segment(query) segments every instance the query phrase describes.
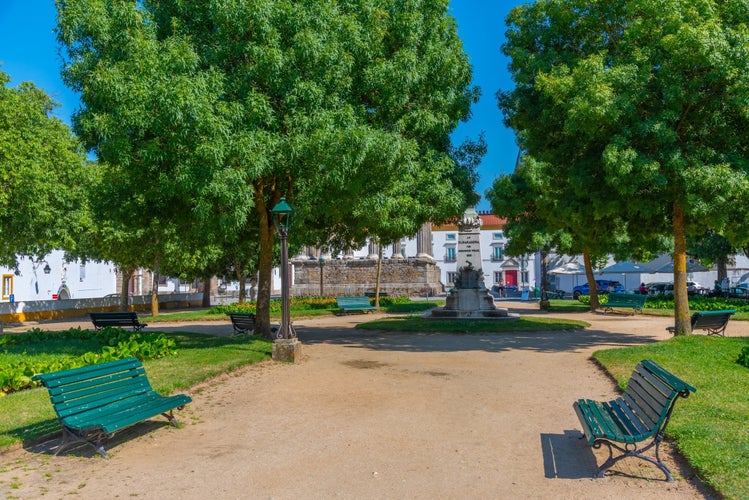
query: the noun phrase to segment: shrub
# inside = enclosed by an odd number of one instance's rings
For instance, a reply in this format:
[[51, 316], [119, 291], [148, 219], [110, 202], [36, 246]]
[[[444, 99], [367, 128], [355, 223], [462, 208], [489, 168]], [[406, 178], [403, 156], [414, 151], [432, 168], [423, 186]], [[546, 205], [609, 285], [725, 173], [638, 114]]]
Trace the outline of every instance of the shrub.
[[108, 327], [98, 331], [84, 330], [77, 328], [56, 332], [46, 331], [36, 328], [22, 334], [4, 335], [0, 337], [0, 347], [25, 346], [54, 341], [75, 339], [96, 341], [102, 347], [99, 352], [90, 351], [78, 356], [63, 355], [49, 360], [32, 362], [29, 357], [4, 363], [0, 371], [0, 396], [8, 393], [30, 388], [38, 384], [30, 380], [35, 374], [52, 372], [132, 357], [140, 359], [155, 359], [175, 354], [176, 343], [161, 333], [129, 332], [120, 328]]
[[739, 364], [745, 367], [749, 368], [749, 345], [748, 347], [744, 347], [738, 357], [737, 362]]

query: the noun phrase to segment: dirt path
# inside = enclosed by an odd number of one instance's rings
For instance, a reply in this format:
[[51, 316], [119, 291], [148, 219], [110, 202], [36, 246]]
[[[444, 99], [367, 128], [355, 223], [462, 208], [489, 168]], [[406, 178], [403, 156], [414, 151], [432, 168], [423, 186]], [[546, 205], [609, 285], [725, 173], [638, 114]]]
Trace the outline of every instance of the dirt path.
[[[295, 323], [304, 345], [304, 361], [291, 366], [267, 362], [190, 391], [194, 401], [180, 414], [185, 426], [178, 430], [155, 421], [129, 429], [108, 443], [111, 458], [106, 461], [84, 449], [51, 457], [56, 441], [0, 455], [0, 494], [10, 498], [227, 498], [604, 498], [703, 498], [707, 495], [694, 480], [692, 472], [666, 452], [666, 460], [679, 481], [666, 484], [657, 468], [630, 458], [619, 463], [613, 475], [596, 481], [590, 476], [605, 455], [600, 451], [593, 452], [580, 437], [579, 424], [571, 406], [577, 397], [610, 398], [617, 394], [613, 383], [587, 359], [592, 351], [609, 346], [631, 345], [665, 338], [670, 319], [645, 316], [606, 316], [585, 313], [570, 316], [593, 323], [585, 332], [476, 335], [412, 335], [367, 333], [350, 329], [362, 316], [308, 320]], [[218, 335], [231, 332], [230, 324], [189, 325], [192, 330], [212, 328]], [[728, 328], [731, 335], [739, 334], [736, 321]], [[510, 307], [532, 307], [515, 303]]]

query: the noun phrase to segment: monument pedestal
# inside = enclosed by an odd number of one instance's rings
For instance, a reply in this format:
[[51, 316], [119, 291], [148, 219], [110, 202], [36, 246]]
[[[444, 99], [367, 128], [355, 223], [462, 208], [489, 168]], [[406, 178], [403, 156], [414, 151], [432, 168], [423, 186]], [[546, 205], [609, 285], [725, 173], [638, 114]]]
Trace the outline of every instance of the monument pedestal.
[[430, 317], [441, 318], [510, 318], [507, 309], [501, 308], [497, 308], [492, 297], [486, 289], [453, 289], [448, 296], [444, 307], [433, 309]]
[[289, 362], [296, 362], [301, 361], [302, 350], [301, 346], [302, 346], [301, 342], [296, 338], [291, 338], [289, 339], [274, 339], [272, 347], [272, 358], [274, 361]]

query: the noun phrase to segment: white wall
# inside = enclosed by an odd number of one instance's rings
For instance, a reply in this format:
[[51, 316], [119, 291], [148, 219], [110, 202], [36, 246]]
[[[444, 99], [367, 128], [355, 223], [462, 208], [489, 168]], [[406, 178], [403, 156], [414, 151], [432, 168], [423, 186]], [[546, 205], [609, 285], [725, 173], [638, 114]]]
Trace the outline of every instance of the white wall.
[[[65, 262], [64, 257], [64, 252], [55, 250], [48, 255], [43, 260], [35, 262], [25, 257], [19, 260], [18, 274], [12, 269], [0, 267], [0, 272], [3, 277], [3, 285], [11, 284], [14, 302], [24, 301], [51, 300], [67, 291], [69, 298], [78, 299], [101, 297], [116, 292], [116, 282], [117, 276], [111, 263], [104, 263], [88, 262], [84, 264], [79, 261]], [[0, 302], [10, 302], [10, 296], [3, 286]], [[49, 274], [44, 272], [45, 266], [49, 266]]]

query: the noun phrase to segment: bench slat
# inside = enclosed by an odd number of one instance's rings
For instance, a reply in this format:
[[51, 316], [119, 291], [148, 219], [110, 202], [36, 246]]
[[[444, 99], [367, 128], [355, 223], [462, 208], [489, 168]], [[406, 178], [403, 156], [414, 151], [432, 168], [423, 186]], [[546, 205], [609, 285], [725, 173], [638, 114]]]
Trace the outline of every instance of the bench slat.
[[375, 306], [372, 306], [369, 298], [365, 296], [350, 296], [348, 297], [337, 297], [336, 300], [339, 309], [343, 311], [363, 311], [376, 310]]
[[96, 428], [100, 428], [106, 433], [110, 433], [168, 411], [176, 407], [181, 406], [190, 402], [188, 397], [184, 395], [179, 395], [167, 397], [152, 392], [127, 399], [121, 400], [107, 408], [100, 408], [64, 420], [65, 424], [73, 428], [81, 430]]
[[121, 400], [152, 391], [150, 384], [146, 381], [137, 381], [125, 385], [117, 384], [108, 389], [94, 388], [86, 392], [85, 397], [72, 396], [74, 397], [57, 396], [53, 402], [58, 410], [58, 415], [62, 418], [81, 413], [97, 408], [103, 407], [107, 407]]
[[227, 313], [231, 320], [234, 331], [238, 333], [245, 333], [252, 332], [254, 333], [256, 321], [256, 316], [252, 313]]
[[176, 421], [171, 414], [172, 410], [183, 406], [192, 401], [188, 395], [163, 396], [153, 391], [141, 362], [134, 358], [121, 360], [52, 373], [34, 375], [33, 380], [39, 380], [47, 387], [53, 407], [63, 428], [63, 443], [58, 448], [57, 453], [69, 444], [68, 439], [71, 435], [75, 442], [83, 441], [93, 446], [102, 456], [106, 457], [106, 452], [100, 442], [103, 433], [108, 434], [160, 414], [167, 416], [171, 423], [176, 425]]
[[148, 325], [140, 322], [136, 312], [132, 311], [126, 312], [91, 312], [89, 315], [96, 330], [110, 326], [115, 327], [131, 327], [136, 330], [140, 330]]
[[626, 425], [630, 432], [627, 434], [630, 435], [633, 442], [640, 441], [647, 438], [650, 432], [650, 428], [642, 421], [623, 400], [616, 400], [611, 402], [613, 408], [616, 414]]
[[[663, 438], [663, 431], [668, 423], [676, 399], [680, 396], [686, 397], [696, 389], [652, 361], [643, 360], [635, 369], [622, 396], [608, 403], [582, 399], [572, 403], [589, 444], [597, 447], [603, 444], [607, 445], [611, 453], [608, 460], [598, 469], [597, 477], [602, 477], [606, 470], [621, 459], [631, 456], [643, 459], [656, 465], [665, 473], [667, 480], [673, 480], [670, 471], [660, 460], [658, 453], [658, 447]], [[655, 445], [655, 459], [644, 455], [644, 452]], [[650, 443], [643, 447], [637, 444], [649, 439]], [[620, 455], [614, 457], [613, 452], [614, 447], [620, 451]], [[624, 443], [626, 447], [614, 443]]]

